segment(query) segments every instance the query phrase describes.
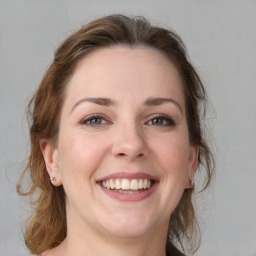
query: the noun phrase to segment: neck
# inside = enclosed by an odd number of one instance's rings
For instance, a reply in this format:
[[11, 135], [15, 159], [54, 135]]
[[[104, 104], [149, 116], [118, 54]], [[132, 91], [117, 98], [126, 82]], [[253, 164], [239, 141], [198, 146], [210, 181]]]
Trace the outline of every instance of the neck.
[[63, 253], [60, 254], [63, 256], [71, 255], [74, 256], [100, 256], [104, 255], [121, 256], [131, 256], [129, 255], [138, 256], [156, 256], [154, 255], [162, 256], [166, 255], [165, 247], [165, 243], [161, 244], [155, 242], [151, 240], [145, 240], [140, 238], [134, 239], [126, 239], [123, 242], [122, 239], [116, 239], [115, 241], [112, 239], [93, 239], [88, 240], [84, 239], [76, 240], [67, 237], [64, 241], [62, 245]]
[[79, 223], [72, 219], [72, 225], [68, 220], [67, 231], [67, 236], [58, 249], [59, 253], [56, 253], [56, 255], [66, 256], [70, 255], [75, 256], [100, 256], [104, 255], [121, 256], [156, 256], [154, 255], [162, 256], [166, 256], [166, 243], [167, 231], [166, 226], [161, 230], [150, 231], [143, 235], [135, 237], [120, 237], [109, 234], [107, 232], [96, 230], [92, 228], [84, 223]]

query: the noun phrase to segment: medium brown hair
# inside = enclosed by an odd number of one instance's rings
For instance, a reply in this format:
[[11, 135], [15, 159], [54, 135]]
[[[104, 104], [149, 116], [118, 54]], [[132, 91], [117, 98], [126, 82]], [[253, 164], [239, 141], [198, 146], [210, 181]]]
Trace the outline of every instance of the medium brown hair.
[[[84, 26], [65, 40], [59, 47], [55, 53], [53, 62], [47, 70], [37, 90], [30, 101], [28, 108], [28, 115], [31, 121], [30, 131], [31, 149], [30, 156], [26, 167], [22, 174], [17, 186], [17, 190], [20, 195], [30, 196], [33, 210], [32, 214], [27, 220], [24, 234], [25, 242], [32, 254], [39, 254], [47, 249], [55, 247], [63, 241], [66, 236], [66, 222], [64, 188], [51, 185], [39, 143], [40, 139], [56, 140], [58, 136], [58, 129], [61, 110], [65, 96], [65, 89], [68, 79], [73, 73], [79, 61], [89, 53], [98, 49], [121, 45], [131, 47], [143, 47], [156, 49], [169, 59], [176, 66], [182, 80], [186, 107], [186, 115], [189, 133], [190, 143], [199, 145], [198, 175], [206, 175], [205, 189], [209, 184], [214, 166], [213, 156], [205, 140], [200, 113], [207, 99], [204, 87], [198, 75], [188, 59], [184, 44], [180, 38], [171, 30], [151, 25], [145, 18], [141, 17], [132, 18], [121, 15], [111, 15], [96, 20]], [[174, 243], [178, 241], [183, 249], [193, 250], [198, 247], [199, 241], [196, 237], [198, 229], [194, 208], [191, 199], [194, 189], [186, 189], [178, 205], [170, 218], [169, 232], [167, 241]], [[32, 183], [27, 192], [23, 191], [22, 184], [27, 173], [31, 176]]]

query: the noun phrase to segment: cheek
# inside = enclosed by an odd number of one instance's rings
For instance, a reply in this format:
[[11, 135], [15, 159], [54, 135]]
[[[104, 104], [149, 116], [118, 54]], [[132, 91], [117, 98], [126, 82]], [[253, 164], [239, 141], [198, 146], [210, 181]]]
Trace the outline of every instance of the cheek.
[[78, 180], [84, 179], [87, 183], [90, 177], [94, 172], [97, 168], [105, 154], [106, 150], [105, 144], [103, 140], [98, 139], [93, 136], [87, 136], [82, 133], [78, 134], [73, 134], [73, 136], [69, 136], [62, 137], [61, 142], [59, 145], [59, 159], [61, 170], [61, 174], [64, 179], [68, 178], [69, 179]]
[[187, 176], [187, 172], [189, 167], [188, 163], [189, 157], [189, 151], [190, 147], [188, 142], [182, 137], [177, 136], [165, 140], [163, 143], [159, 145], [158, 153], [158, 157], [166, 175], [174, 181], [178, 181], [176, 180], [178, 179], [184, 180]]

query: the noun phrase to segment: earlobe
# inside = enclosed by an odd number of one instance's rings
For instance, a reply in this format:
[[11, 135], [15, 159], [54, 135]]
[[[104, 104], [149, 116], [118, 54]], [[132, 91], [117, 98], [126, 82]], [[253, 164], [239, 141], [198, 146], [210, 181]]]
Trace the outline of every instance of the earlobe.
[[58, 151], [54, 144], [51, 141], [43, 139], [41, 140], [40, 141], [40, 145], [41, 151], [43, 155], [47, 171], [49, 175], [49, 179], [52, 183], [52, 184], [56, 186], [59, 186], [63, 183], [61, 183], [59, 166], [58, 153]]

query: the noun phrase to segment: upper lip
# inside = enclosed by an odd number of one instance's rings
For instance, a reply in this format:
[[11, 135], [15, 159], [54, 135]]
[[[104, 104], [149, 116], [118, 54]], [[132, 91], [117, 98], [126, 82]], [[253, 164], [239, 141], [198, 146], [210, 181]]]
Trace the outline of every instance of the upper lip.
[[99, 179], [96, 181], [98, 182], [111, 179], [148, 179], [156, 182], [159, 180], [155, 177], [145, 173], [140, 172], [136, 173], [124, 172], [115, 172], [117, 173], [110, 174]]

